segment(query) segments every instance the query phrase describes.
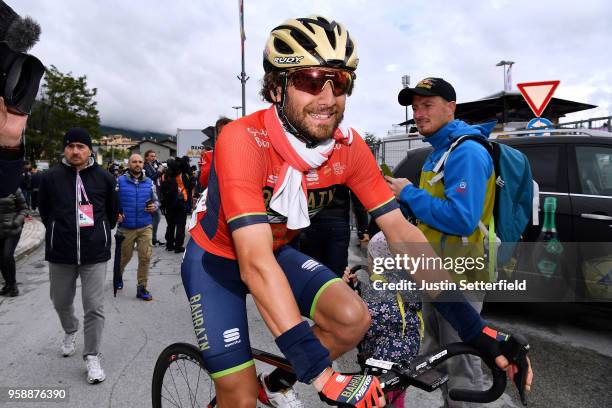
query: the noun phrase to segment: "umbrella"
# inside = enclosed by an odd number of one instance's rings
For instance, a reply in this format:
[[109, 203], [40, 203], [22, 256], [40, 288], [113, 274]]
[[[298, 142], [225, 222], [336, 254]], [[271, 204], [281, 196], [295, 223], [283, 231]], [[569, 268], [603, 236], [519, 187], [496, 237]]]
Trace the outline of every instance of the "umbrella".
[[118, 285], [122, 280], [121, 272], [120, 268], [121, 262], [121, 249], [122, 243], [125, 237], [117, 227], [117, 231], [115, 235], [115, 244], [116, 242], [115, 250], [113, 270], [113, 282], [114, 294], [115, 298], [118, 289]]

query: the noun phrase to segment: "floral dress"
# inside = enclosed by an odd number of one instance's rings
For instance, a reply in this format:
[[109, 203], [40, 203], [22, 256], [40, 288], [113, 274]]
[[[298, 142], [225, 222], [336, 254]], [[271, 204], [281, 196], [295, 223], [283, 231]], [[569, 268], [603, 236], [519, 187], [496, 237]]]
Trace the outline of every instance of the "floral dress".
[[[359, 346], [359, 360], [362, 365], [368, 357], [395, 362], [411, 361], [418, 353], [421, 339], [421, 319], [420, 314], [421, 306], [419, 293], [407, 290], [403, 291], [375, 290], [373, 286], [373, 280], [370, 279], [367, 283], [361, 282], [361, 295], [368, 307], [372, 321], [369, 329]], [[368, 245], [368, 253], [371, 258], [388, 257], [393, 257], [388, 248], [386, 240], [382, 231], [373, 236]], [[385, 282], [396, 283], [410, 278], [404, 270], [386, 270], [380, 275], [371, 275], [375, 279], [382, 276]], [[403, 310], [404, 319], [401, 318]]]

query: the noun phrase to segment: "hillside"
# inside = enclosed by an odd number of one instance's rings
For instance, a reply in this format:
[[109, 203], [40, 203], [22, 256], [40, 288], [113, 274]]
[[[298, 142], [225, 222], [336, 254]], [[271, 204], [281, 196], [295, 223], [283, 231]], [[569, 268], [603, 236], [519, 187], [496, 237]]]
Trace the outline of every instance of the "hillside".
[[158, 141], [164, 140], [170, 138], [174, 138], [175, 135], [166, 134], [162, 133], [147, 131], [134, 130], [108, 126], [100, 125], [100, 131], [102, 136], [109, 135], [120, 134], [128, 137], [133, 140], [142, 140], [146, 139]]

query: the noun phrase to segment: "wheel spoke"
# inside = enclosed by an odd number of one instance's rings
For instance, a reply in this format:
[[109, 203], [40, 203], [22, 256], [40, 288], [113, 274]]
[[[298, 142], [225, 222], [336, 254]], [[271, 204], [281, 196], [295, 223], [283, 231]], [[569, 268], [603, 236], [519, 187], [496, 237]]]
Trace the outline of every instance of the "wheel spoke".
[[177, 388], [176, 384], [173, 373], [172, 374], [172, 369], [173, 368], [169, 367], [169, 371], [171, 376], [172, 382], [174, 385], [176, 391], [177, 389], [177, 397], [179, 402], [179, 406], [183, 407], [182, 406], [182, 401], [180, 397], [180, 393], [178, 390], [178, 386]]

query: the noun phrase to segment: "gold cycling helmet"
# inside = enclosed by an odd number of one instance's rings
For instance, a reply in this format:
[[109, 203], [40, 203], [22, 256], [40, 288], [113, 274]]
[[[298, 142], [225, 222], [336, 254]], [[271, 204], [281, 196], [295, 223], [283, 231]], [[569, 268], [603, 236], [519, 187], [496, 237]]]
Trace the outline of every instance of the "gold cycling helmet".
[[346, 69], [352, 71], [356, 70], [358, 63], [358, 58], [355, 43], [350, 37], [348, 32], [342, 24], [318, 15], [312, 15], [305, 18], [289, 19], [272, 30], [264, 51], [263, 63], [265, 72], [276, 71], [282, 71], [294, 68], [320, 66], [325, 67]]

